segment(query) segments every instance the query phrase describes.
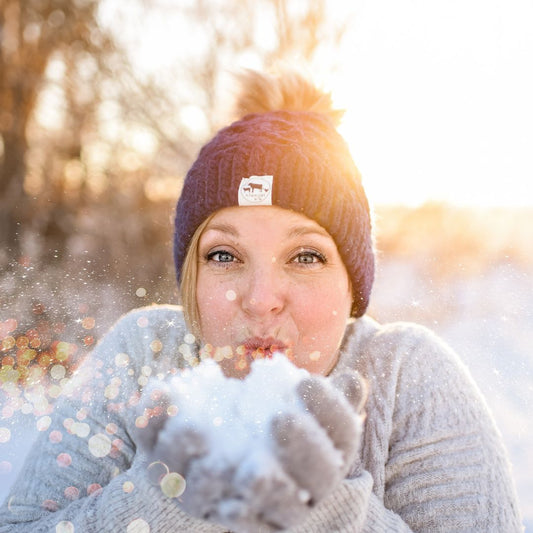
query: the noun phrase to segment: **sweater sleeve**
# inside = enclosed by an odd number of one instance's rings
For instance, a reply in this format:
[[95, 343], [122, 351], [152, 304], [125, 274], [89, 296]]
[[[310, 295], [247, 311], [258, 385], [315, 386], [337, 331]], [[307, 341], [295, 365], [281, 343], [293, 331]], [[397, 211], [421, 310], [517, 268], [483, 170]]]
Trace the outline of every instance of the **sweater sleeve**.
[[297, 532], [341, 531], [346, 532], [457, 532], [461, 531], [518, 532], [522, 530], [509, 463], [498, 432], [484, 400], [466, 369], [452, 350], [425, 328], [403, 324], [387, 329], [381, 327], [371, 339], [357, 345], [356, 364], [369, 380], [372, 389], [368, 406], [362, 473], [351, 479], [346, 479], [338, 489], [321, 503]]
[[[169, 532], [174, 530], [216, 532], [221, 528], [193, 518], [182, 512], [173, 500], [164, 496], [158, 483], [151, 480], [148, 466], [136, 449], [131, 433], [135, 422], [134, 408], [139, 396], [139, 391], [147, 376], [161, 368], [170, 368], [176, 345], [170, 334], [175, 313], [168, 311], [137, 312], [126, 316], [102, 340], [80, 369], [76, 378], [56, 406], [49, 430], [41, 435], [29, 455], [18, 479], [0, 510], [0, 532], [83, 531], [87, 533], [145, 531]], [[150, 321], [165, 324], [167, 334], [150, 327]]]
[[326, 499], [317, 506], [306, 521], [298, 527], [291, 529], [291, 533], [322, 533], [326, 531], [348, 533], [392, 532], [399, 533], [407, 533], [412, 531], [399, 515], [386, 508], [383, 503], [372, 491], [373, 481], [371, 474], [367, 471], [363, 471], [356, 477], [344, 480], [340, 486]]
[[416, 531], [522, 531], [510, 466], [501, 438], [484, 399], [465, 366], [451, 349], [433, 334], [421, 327], [406, 326], [411, 347], [401, 354], [394, 393], [395, 399], [388, 457], [386, 463], [384, 505], [398, 513]]

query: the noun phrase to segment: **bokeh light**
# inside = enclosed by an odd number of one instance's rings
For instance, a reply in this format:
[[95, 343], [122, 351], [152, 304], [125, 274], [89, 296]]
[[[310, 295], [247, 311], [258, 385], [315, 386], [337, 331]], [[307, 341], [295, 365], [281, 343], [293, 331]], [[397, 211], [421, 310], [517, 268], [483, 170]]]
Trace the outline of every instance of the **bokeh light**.
[[111, 440], [106, 435], [102, 433], [98, 433], [90, 438], [88, 442], [89, 450], [93, 456], [99, 458], [107, 456], [110, 453], [112, 446]]
[[56, 533], [74, 533], [75, 529], [74, 525], [69, 521], [62, 521], [57, 524], [55, 529]]
[[[25, 322], [14, 317], [9, 317], [0, 321], [0, 397], [2, 409], [1, 414], [3, 418], [10, 418], [19, 410], [22, 414], [40, 417], [51, 412], [53, 402], [60, 396], [64, 388], [68, 386], [75, 370], [88, 353], [95, 341], [94, 335], [87, 333], [96, 329], [96, 319], [90, 314], [88, 305], [78, 306], [85, 314], [67, 324], [53, 317], [43, 303], [35, 300], [31, 307], [30, 316]], [[43, 432], [46, 418], [40, 418], [37, 428]], [[21, 396], [25, 396], [26, 402], [20, 400]]]
[[160, 484], [162, 492], [169, 498], [177, 498], [182, 495], [186, 487], [186, 483], [184, 478], [179, 474], [174, 472], [170, 472], [163, 477]]
[[150, 526], [145, 520], [141, 518], [137, 518], [129, 523], [127, 527], [127, 533], [150, 533]]
[[147, 468], [147, 472], [148, 478], [153, 485], [159, 485], [164, 477], [169, 474], [169, 470], [166, 464], [160, 461], [157, 461], [150, 464]]

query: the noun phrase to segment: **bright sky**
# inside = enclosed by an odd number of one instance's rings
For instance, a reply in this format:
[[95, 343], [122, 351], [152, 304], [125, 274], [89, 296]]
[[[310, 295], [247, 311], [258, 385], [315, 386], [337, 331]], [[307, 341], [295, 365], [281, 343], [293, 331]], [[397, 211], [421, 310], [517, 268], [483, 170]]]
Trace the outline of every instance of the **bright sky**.
[[397, 202], [416, 204], [430, 200], [479, 205], [533, 205], [533, 2], [529, 0], [410, 0], [368, 0], [357, 2], [355, 24], [345, 51], [346, 68], [332, 86], [340, 102], [348, 108], [344, 131], [363, 176], [368, 193], [374, 203]]
[[[344, 49], [335, 56], [341, 58], [339, 72], [327, 82], [338, 105], [347, 108], [343, 129], [363, 178], [371, 203], [405, 203], [415, 205], [428, 201], [443, 201], [471, 205], [533, 205], [533, 85], [533, 0], [351, 0], [349, 9], [355, 12]], [[143, 20], [143, 36], [139, 58], [145, 57], [151, 69], [164, 68], [173, 61], [168, 46], [169, 30], [189, 49], [194, 46], [192, 37], [184, 40], [178, 22], [170, 23], [159, 18], [154, 31], [149, 31], [148, 21]], [[342, 0], [332, 0], [330, 6], [346, 10], [347, 4]]]

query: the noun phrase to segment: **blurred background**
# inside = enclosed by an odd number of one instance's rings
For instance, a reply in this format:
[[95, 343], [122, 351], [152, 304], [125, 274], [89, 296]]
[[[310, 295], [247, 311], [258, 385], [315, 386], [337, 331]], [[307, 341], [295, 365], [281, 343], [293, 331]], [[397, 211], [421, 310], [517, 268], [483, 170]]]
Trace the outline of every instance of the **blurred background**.
[[533, 403], [533, 194], [530, 183], [533, 177], [533, 5], [531, 0], [351, 0], [128, 0], [0, 0], [0, 498], [4, 497], [36, 432], [47, 429], [49, 409], [79, 362], [110, 325], [127, 309], [153, 303], [177, 302], [171, 253], [172, 213], [186, 171], [205, 140], [231, 118], [236, 86], [234, 74], [243, 68], [269, 69], [281, 65], [295, 66], [331, 93], [337, 105], [346, 110], [342, 131], [350, 145], [374, 208], [378, 271], [369, 314], [382, 321], [413, 320], [433, 328], [461, 355], [488, 400], [509, 450], [527, 531], [533, 531], [533, 428], [530, 422]]

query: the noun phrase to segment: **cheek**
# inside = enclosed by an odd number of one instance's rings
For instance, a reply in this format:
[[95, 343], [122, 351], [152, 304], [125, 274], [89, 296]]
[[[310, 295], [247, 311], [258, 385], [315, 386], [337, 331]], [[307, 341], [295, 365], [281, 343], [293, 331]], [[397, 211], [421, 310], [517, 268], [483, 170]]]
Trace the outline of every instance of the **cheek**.
[[350, 313], [351, 303], [351, 293], [348, 282], [344, 280], [340, 275], [338, 279], [328, 280], [322, 283], [314, 283], [307, 286], [304, 290], [300, 291], [299, 297], [300, 303], [299, 307], [308, 318], [310, 322], [320, 322], [324, 320], [328, 323], [337, 317], [345, 318]]
[[236, 306], [235, 302], [236, 298], [236, 294], [234, 290], [230, 288], [225, 288], [223, 284], [200, 278], [199, 276], [197, 287], [197, 303], [200, 319], [202, 338], [203, 342], [217, 343], [224, 342], [224, 335], [230, 322]]
[[340, 286], [336, 283], [325, 287], [316, 286], [302, 295], [300, 304], [296, 313], [302, 341], [311, 346], [323, 346], [325, 350], [337, 347], [344, 330], [345, 325], [350, 313], [351, 303], [351, 297], [346, 286]]
[[330, 371], [336, 360], [339, 347], [344, 334], [348, 316], [348, 311], [337, 311], [331, 308], [326, 311], [326, 304], [322, 308], [323, 312], [319, 312], [306, 316], [305, 326], [299, 327], [300, 337], [299, 344], [295, 351], [295, 364], [313, 373], [325, 375]]

